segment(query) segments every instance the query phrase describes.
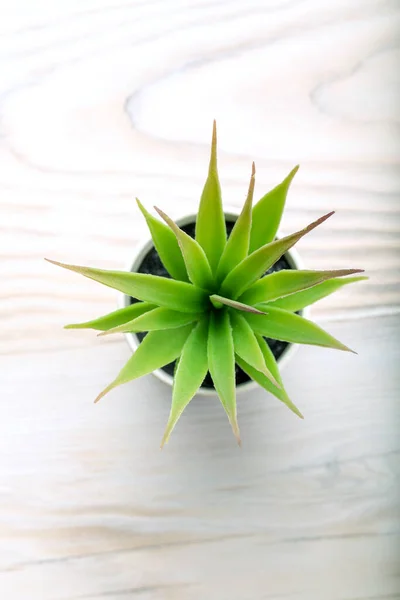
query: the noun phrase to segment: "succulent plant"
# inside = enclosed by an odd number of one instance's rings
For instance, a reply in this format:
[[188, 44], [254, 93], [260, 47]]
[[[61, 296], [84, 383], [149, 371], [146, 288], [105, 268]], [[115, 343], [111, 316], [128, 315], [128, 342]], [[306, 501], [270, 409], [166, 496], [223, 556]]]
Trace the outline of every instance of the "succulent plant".
[[96, 402], [112, 389], [158, 369], [177, 359], [175, 368], [171, 409], [162, 444], [166, 442], [183, 411], [199, 389], [205, 377], [209, 373], [237, 440], [240, 444], [235, 391], [235, 364], [301, 418], [302, 414], [289, 398], [284, 388], [276, 360], [264, 337], [292, 343], [309, 344], [347, 351], [351, 350], [317, 325], [296, 313], [347, 284], [365, 279], [361, 276], [342, 278], [363, 271], [359, 269], [347, 269], [320, 271], [304, 270], [283, 270], [270, 274], [265, 274], [296, 242], [332, 216], [333, 211], [319, 218], [301, 230], [280, 239], [276, 238], [289, 186], [298, 168], [294, 168], [282, 183], [266, 194], [252, 207], [255, 178], [255, 168], [253, 163], [248, 195], [228, 239], [217, 168], [217, 148], [216, 127], [214, 122], [209, 168], [198, 211], [194, 239], [184, 232], [160, 208], [155, 208], [162, 221], [150, 214], [138, 200], [138, 205], [148, 225], [155, 248], [170, 277], [76, 266], [50, 261], [57, 265], [76, 272], [137, 299], [135, 303], [89, 322], [65, 326], [69, 328], [90, 328], [101, 331], [100, 335], [127, 332], [147, 332], [145, 338], [114, 380], [96, 398]]

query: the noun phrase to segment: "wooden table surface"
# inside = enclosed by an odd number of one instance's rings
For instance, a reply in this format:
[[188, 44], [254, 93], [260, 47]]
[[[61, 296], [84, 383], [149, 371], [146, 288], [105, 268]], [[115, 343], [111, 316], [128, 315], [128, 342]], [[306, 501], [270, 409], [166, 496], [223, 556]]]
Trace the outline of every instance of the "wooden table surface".
[[[52, 2], [6, 0], [0, 6], [0, 278], [0, 597], [5, 600], [139, 599], [144, 600], [383, 600], [400, 598], [400, 375], [400, 285], [399, 56], [400, 6], [397, 0], [248, 0], [153, 0], [76, 0]], [[313, 318], [360, 353], [356, 355], [302, 346], [283, 374], [288, 390], [306, 417], [302, 423], [262, 389], [240, 398], [238, 409], [244, 447], [237, 449], [219, 402], [205, 397], [193, 400], [165, 449], [158, 449], [169, 408], [170, 390], [151, 376], [121, 387], [95, 407], [92, 401], [125, 362], [130, 352], [123, 338], [98, 339], [92, 332], [64, 331], [62, 325], [108, 312], [115, 307], [115, 292], [44, 262], [43, 257], [109, 268], [124, 267], [145, 227], [134, 200], [136, 195], [149, 207], [157, 203], [174, 217], [196, 209], [206, 171], [212, 118], [219, 124], [219, 162], [224, 201], [239, 208], [245, 196], [252, 159], [257, 165], [256, 196], [278, 183], [297, 162], [302, 165], [289, 194], [282, 230], [289, 233], [334, 208], [337, 214], [298, 245], [308, 268], [364, 267], [371, 280], [344, 289], [313, 308]]]

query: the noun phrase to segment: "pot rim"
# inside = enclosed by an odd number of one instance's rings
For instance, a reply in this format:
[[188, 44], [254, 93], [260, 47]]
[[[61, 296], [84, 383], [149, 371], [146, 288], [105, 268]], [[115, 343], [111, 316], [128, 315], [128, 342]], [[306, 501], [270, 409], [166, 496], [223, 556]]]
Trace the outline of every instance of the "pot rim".
[[[154, 245], [151, 236], [142, 236], [135, 245], [134, 256], [125, 267], [129, 271], [136, 272], [143, 259], [149, 251]], [[298, 349], [298, 344], [288, 343], [287, 347], [277, 361], [279, 366], [280, 370], [288, 363]], [[296, 249], [292, 248], [284, 254], [293, 269], [304, 269], [304, 264]], [[135, 352], [141, 342], [134, 333], [124, 333], [125, 338], [133, 353]], [[173, 385], [173, 377], [160, 368], [152, 372], [158, 379], [171, 386]], [[174, 220], [178, 226], [183, 226], [196, 221], [197, 213], [191, 213]], [[257, 388], [259, 385], [256, 381], [252, 380], [236, 386], [236, 391], [240, 393]], [[228, 220], [236, 220], [240, 214], [235, 207], [227, 207], [224, 211], [225, 218]], [[118, 308], [124, 308], [130, 305], [129, 296], [119, 291], [118, 296]], [[216, 390], [212, 388], [201, 388], [198, 390], [197, 395], [204, 396], [217, 396]], [[300, 312], [302, 316], [309, 317], [309, 307], [307, 307]], [[284, 237], [278, 230], [277, 237], [279, 238]]]

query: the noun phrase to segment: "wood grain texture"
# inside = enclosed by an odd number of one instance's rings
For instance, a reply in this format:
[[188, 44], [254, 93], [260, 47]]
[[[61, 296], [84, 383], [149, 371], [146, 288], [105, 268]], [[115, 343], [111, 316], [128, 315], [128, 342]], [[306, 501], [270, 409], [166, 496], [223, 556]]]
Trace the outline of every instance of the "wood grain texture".
[[[205, 598], [231, 599], [274, 598], [344, 600], [398, 598], [400, 572], [398, 562], [400, 543], [399, 502], [400, 407], [398, 403], [400, 347], [398, 318], [384, 317], [359, 320], [351, 328], [352, 343], [360, 350], [360, 356], [303, 346], [285, 370], [284, 381], [306, 418], [301, 421], [261, 389], [238, 400], [243, 449], [237, 448], [221, 405], [211, 397], [193, 400], [166, 449], [159, 451], [159, 444], [168, 414], [171, 390], [151, 376], [121, 387], [95, 407], [91, 402], [100, 389], [111, 380], [129, 353], [124, 343], [86, 349], [26, 354], [24, 360], [14, 354], [4, 359], [0, 421], [1, 559], [0, 578], [10, 600], [28, 597], [43, 600], [111, 597], [196, 599]], [[347, 320], [331, 325], [332, 333], [344, 339], [350, 335]], [[370, 367], [379, 363], [379, 372]]]
[[[62, 600], [116, 598], [214, 600], [378, 600], [400, 598], [399, 374], [400, 277], [399, 60], [400, 5], [396, 0], [248, 0], [148, 0], [77, 0], [50, 2], [7, 0], [0, 5], [0, 589], [5, 600]], [[302, 164], [290, 191], [282, 229], [287, 234], [334, 208], [337, 214], [298, 245], [307, 268], [365, 267], [371, 280], [344, 289], [314, 308], [315, 319], [361, 353], [357, 357], [303, 347], [284, 372], [289, 391], [306, 416], [303, 424], [261, 390], [242, 399], [239, 407], [244, 448], [237, 452], [219, 404], [207, 398], [193, 402], [164, 452], [158, 449], [169, 406], [169, 391], [149, 377], [122, 388], [95, 408], [91, 401], [130, 355], [123, 340], [99, 339], [87, 332], [64, 331], [61, 325], [96, 316], [115, 308], [115, 292], [43, 262], [43, 257], [108, 268], [125, 266], [146, 229], [133, 198], [137, 195], [147, 207], [157, 204], [174, 217], [196, 210], [207, 168], [212, 118], [218, 121], [220, 170], [224, 202], [239, 209], [245, 197], [253, 159], [257, 163], [256, 198], [280, 181], [296, 163]]]

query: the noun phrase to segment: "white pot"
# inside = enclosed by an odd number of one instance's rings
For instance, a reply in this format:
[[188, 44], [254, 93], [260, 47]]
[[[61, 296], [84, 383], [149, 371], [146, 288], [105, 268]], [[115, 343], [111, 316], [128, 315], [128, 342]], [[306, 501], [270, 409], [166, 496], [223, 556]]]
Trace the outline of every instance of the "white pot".
[[[154, 245], [152, 239], [148, 237], [137, 244], [135, 257], [128, 263], [127, 268], [128, 271], [136, 272], [140, 266], [144, 258]], [[296, 250], [293, 248], [284, 254], [293, 269], [303, 269], [304, 267], [300, 257]], [[299, 345], [290, 343], [279, 358], [278, 362], [280, 369], [292, 358]], [[157, 378], [171, 386], [173, 383], [173, 377], [161, 369], [158, 369], [152, 372]], [[133, 352], [138, 348], [140, 342], [135, 333], [124, 333], [125, 337], [129, 345]], [[190, 214], [175, 221], [180, 227], [195, 222], [196, 218], [196, 214]], [[257, 382], [251, 380], [237, 386], [237, 391], [240, 392], [248, 391], [257, 387]], [[118, 297], [118, 307], [122, 308], [130, 306], [130, 296], [120, 293]], [[217, 396], [216, 391], [212, 388], [200, 388], [196, 394], [206, 396]], [[239, 213], [234, 209], [225, 210], [225, 215], [228, 220], [233, 221], [237, 219]], [[308, 316], [309, 312], [308, 308], [301, 310], [302, 316]], [[277, 238], [283, 237], [278, 233]]]

